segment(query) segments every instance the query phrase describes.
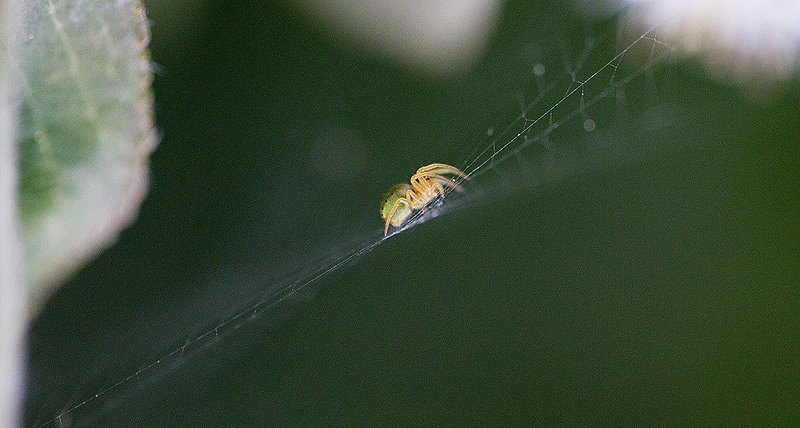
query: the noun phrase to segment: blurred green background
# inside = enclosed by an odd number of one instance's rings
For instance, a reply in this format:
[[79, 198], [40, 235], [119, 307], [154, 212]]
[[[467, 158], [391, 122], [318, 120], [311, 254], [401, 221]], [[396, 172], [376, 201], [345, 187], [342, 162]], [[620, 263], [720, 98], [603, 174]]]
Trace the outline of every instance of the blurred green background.
[[[491, 424], [800, 424], [800, 287], [800, 99], [796, 80], [758, 103], [743, 89], [714, 82], [695, 64], [667, 58], [588, 111], [599, 129], [587, 134], [580, 118], [563, 122], [547, 143], [534, 145], [470, 183], [462, 207], [393, 238], [309, 286], [296, 297], [125, 382], [60, 418], [63, 424], [113, 426]], [[27, 424], [39, 425], [144, 368], [268, 295], [383, 234], [377, 206], [385, 191], [426, 163], [445, 162], [460, 166], [520, 112], [518, 97], [531, 101], [538, 91], [532, 63], [546, 65], [545, 83], [563, 73], [590, 46], [588, 59], [577, 71], [584, 77], [610, 60], [621, 47], [614, 20], [590, 21], [568, 8], [543, 2], [505, 3], [485, 51], [474, 67], [458, 74], [432, 76], [355, 47], [289, 4], [267, 2], [146, 2], [153, 25], [152, 54], [159, 70], [155, 82], [156, 122], [164, 138], [152, 159], [151, 189], [135, 224], [121, 234], [119, 242], [83, 269], [53, 297], [32, 327]], [[568, 80], [530, 110], [537, 117], [563, 96]], [[644, 60], [633, 55], [620, 73], [645, 71]], [[577, 108], [576, 100], [556, 113], [555, 121]]]

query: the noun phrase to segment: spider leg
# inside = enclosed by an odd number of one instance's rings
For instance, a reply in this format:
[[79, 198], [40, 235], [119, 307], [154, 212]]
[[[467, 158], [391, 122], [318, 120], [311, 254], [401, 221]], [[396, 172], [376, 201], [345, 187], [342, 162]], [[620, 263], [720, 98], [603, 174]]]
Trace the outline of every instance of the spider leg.
[[[412, 178], [412, 183], [417, 182], [425, 182], [425, 189], [429, 191], [436, 190], [430, 183], [425, 181], [430, 181], [441, 184], [447, 187], [452, 188], [460, 192], [463, 192], [463, 188], [458, 184], [447, 178], [441, 175], [435, 173], [427, 172], [429, 173], [415, 174]], [[424, 179], [419, 179], [422, 177]]]
[[[463, 192], [463, 187], [456, 183], [437, 175], [430, 177], [435, 183], [441, 187], [441, 185], [451, 188], [459, 192]], [[441, 195], [444, 196], [444, 194]]]
[[445, 196], [445, 192], [444, 188], [439, 182], [435, 181], [434, 182], [433, 186], [436, 192], [440, 196], [443, 198]]
[[430, 183], [428, 181], [426, 176], [422, 174], [416, 174], [411, 177], [410, 183], [413, 189], [415, 190], [422, 200], [426, 199], [425, 196], [430, 193], [431, 189]]
[[431, 178], [424, 174], [420, 174], [412, 177], [412, 182], [422, 201], [421, 207], [422, 206], [426, 205], [439, 195], [443, 195], [436, 189], [437, 185]]
[[436, 174], [452, 174], [468, 180], [469, 180], [469, 176], [464, 173], [458, 169], [452, 166], [445, 164], [438, 163], [434, 163], [420, 168], [417, 170], [417, 174], [427, 173]]
[[416, 188], [414, 183], [412, 183], [412, 189], [406, 191], [406, 199], [412, 209], [416, 209], [420, 208], [426, 204], [423, 196], [420, 196], [420, 193], [414, 190]]
[[400, 198], [395, 201], [386, 219], [385, 227], [384, 232], [384, 236], [386, 236], [388, 232], [388, 228], [395, 213], [397, 209], [402, 202], [406, 204], [413, 209], [412, 204], [405, 198]]
[[417, 179], [423, 184], [423, 185], [430, 199], [434, 198], [438, 196], [444, 197], [445, 195], [444, 189], [442, 185], [439, 181], [440, 180], [443, 182], [447, 182], [447, 180], [437, 174], [431, 174], [427, 173], [425, 174], [420, 174], [421, 177]]

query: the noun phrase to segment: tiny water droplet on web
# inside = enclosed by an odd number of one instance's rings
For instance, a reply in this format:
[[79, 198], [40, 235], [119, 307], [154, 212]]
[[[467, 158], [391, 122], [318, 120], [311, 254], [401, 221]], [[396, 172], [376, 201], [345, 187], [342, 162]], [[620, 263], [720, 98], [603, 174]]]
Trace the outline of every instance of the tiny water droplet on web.
[[488, 128], [487, 130], [487, 134], [488, 136], [492, 136], [494, 132], [494, 128]]
[[536, 63], [533, 67], [533, 72], [535, 76], [543, 76], [546, 70], [544, 65], [541, 63]]
[[593, 131], [596, 127], [596, 125], [595, 121], [591, 119], [586, 119], [583, 125], [585, 131], [589, 132]]

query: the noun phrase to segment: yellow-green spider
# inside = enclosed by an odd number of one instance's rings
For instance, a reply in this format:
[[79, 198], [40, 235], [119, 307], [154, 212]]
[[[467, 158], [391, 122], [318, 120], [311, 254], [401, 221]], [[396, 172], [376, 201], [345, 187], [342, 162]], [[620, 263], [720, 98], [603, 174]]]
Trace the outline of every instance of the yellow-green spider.
[[410, 183], [398, 184], [389, 190], [382, 200], [379, 208], [381, 216], [385, 221], [384, 235], [386, 235], [390, 224], [395, 227], [401, 226], [415, 210], [421, 209], [429, 204], [439, 196], [444, 196], [444, 188], [448, 187], [463, 193], [462, 187], [451, 179], [447, 178], [441, 174], [449, 174], [469, 180], [468, 176], [458, 169], [446, 164], [434, 163], [418, 169], [416, 173], [410, 178]]

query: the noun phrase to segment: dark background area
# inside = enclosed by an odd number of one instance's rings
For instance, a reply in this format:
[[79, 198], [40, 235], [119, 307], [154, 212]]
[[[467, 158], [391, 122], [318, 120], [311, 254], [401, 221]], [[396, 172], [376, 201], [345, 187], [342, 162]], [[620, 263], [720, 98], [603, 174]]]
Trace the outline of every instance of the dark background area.
[[[800, 140], [800, 106], [796, 81], [765, 101], [752, 101], [744, 90], [711, 81], [697, 64], [668, 59], [622, 88], [629, 110], [625, 120], [614, 114], [619, 95], [589, 109], [602, 137], [587, 136], [579, 120], [565, 121], [548, 145], [533, 146], [468, 185], [467, 205], [394, 237], [307, 287], [301, 294], [125, 382], [63, 416], [60, 423], [98, 426], [496, 424], [522, 423], [685, 424], [800, 424], [800, 311]], [[152, 55], [161, 70], [155, 81], [156, 121], [164, 139], [152, 158], [151, 188], [136, 223], [122, 233], [117, 243], [74, 276], [47, 304], [30, 332], [31, 360], [26, 423], [38, 426], [158, 360], [266, 296], [383, 234], [376, 206], [386, 190], [429, 162], [460, 164], [489, 142], [487, 128], [500, 129], [519, 114], [518, 94], [532, 100], [536, 85], [526, 53], [536, 46], [548, 70], [564, 73], [563, 52], [576, 59], [590, 37], [600, 41], [580, 71], [585, 77], [619, 51], [614, 21], [591, 22], [564, 8], [539, 2], [509, 2], [483, 59], [467, 74], [446, 79], [429, 78], [352, 47], [289, 6], [256, 2], [214, 2], [183, 45], [167, 38], [169, 22], [153, 13]], [[545, 112], [564, 92], [565, 84], [531, 110]], [[643, 70], [643, 62], [631, 58], [627, 71]]]

